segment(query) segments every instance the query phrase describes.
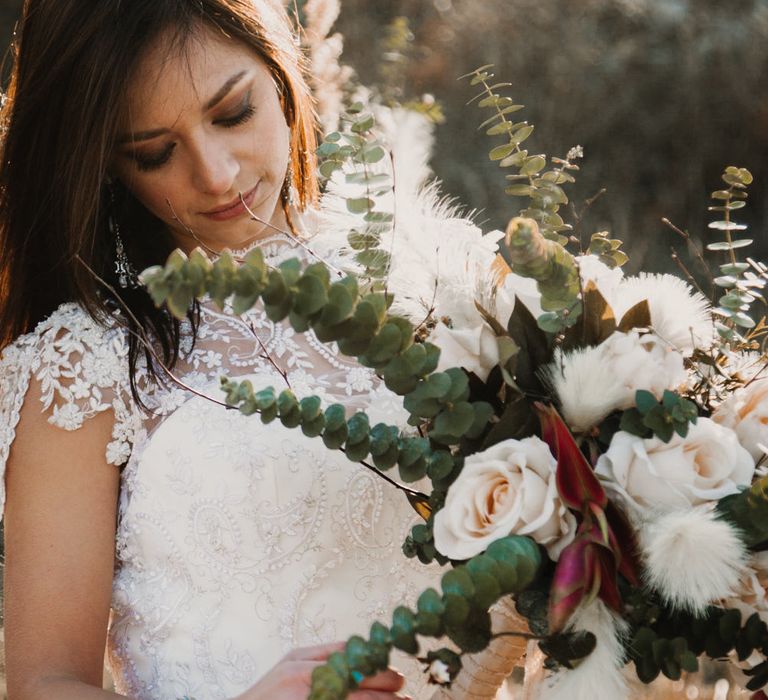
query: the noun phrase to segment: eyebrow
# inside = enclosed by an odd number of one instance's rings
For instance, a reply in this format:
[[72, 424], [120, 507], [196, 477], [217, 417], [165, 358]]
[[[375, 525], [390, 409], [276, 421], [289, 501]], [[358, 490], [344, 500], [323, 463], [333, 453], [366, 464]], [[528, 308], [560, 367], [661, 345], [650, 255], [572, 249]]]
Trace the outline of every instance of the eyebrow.
[[[210, 100], [204, 104], [204, 111], [209, 111], [221, 102], [243, 78], [247, 75], [247, 71], [243, 70], [229, 78]], [[149, 130], [122, 135], [118, 139], [118, 144], [133, 143], [152, 139], [170, 132], [168, 128], [158, 128], [160, 129]]]

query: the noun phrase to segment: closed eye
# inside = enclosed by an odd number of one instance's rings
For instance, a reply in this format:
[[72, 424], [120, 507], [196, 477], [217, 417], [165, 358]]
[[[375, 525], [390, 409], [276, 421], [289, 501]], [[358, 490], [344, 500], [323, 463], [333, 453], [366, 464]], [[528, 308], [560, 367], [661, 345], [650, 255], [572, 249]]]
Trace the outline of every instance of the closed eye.
[[159, 168], [166, 164], [170, 159], [172, 154], [176, 147], [176, 143], [171, 143], [160, 152], [156, 154], [146, 154], [135, 152], [133, 157], [140, 171], [151, 171]]
[[228, 128], [233, 128], [250, 120], [256, 112], [255, 108], [249, 101], [243, 109], [233, 116], [223, 118], [213, 121], [214, 124]]

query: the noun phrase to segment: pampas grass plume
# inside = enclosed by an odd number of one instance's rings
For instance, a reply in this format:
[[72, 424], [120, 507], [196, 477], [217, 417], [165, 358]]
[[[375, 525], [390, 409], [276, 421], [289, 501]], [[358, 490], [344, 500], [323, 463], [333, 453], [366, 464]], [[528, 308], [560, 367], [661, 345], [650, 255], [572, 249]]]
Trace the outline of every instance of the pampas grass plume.
[[601, 601], [598, 599], [576, 611], [572, 617], [569, 631], [576, 630], [585, 630], [593, 633], [597, 641], [596, 649], [573, 670], [563, 669], [543, 680], [535, 700], [627, 700], [629, 693], [622, 671], [624, 664], [624, 649], [622, 641], [628, 629], [627, 623], [611, 613]]

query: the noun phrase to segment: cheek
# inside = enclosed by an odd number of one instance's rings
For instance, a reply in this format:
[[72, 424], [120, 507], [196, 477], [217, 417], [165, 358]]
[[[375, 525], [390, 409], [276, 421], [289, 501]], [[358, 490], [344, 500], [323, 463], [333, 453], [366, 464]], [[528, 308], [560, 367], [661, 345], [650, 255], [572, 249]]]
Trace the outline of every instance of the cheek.
[[276, 171], [284, 171], [287, 166], [290, 144], [290, 131], [280, 105], [276, 103], [264, 112], [249, 131], [246, 142], [249, 149], [250, 156], [261, 161], [263, 165]]

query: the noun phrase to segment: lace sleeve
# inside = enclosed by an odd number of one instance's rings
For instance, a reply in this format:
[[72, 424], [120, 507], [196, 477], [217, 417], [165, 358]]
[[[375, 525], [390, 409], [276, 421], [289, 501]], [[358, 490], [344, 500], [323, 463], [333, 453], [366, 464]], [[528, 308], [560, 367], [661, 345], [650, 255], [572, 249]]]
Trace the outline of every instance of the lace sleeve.
[[123, 465], [130, 455], [133, 438], [140, 425], [140, 418], [130, 394], [128, 374], [127, 345], [121, 328], [101, 326], [76, 304], [65, 304], [44, 321], [31, 333], [20, 338], [4, 350], [0, 358], [0, 478], [0, 507], [5, 503], [4, 472], [23, 404], [32, 378], [41, 383], [41, 411], [49, 413], [48, 422], [64, 430], [77, 430], [88, 419], [106, 410], [113, 410], [115, 418], [111, 440], [106, 447], [106, 462], [116, 465]]

